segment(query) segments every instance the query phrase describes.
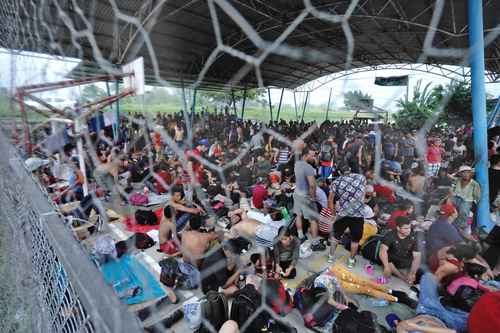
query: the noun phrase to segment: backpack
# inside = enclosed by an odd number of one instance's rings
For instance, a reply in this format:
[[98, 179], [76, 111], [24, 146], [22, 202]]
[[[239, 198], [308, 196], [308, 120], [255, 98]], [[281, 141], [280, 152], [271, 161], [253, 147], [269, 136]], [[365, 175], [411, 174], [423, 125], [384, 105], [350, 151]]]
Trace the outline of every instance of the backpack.
[[[224, 294], [214, 291], [209, 291], [206, 296], [201, 302], [201, 309], [203, 321], [201, 327], [195, 332], [200, 333], [206, 333], [214, 331], [219, 331], [222, 326], [228, 319], [228, 305], [227, 300]], [[211, 325], [206, 325], [209, 323]]]
[[361, 333], [388, 332], [385, 328], [377, 323], [377, 319], [375, 314], [371, 312], [367, 311], [357, 312], [359, 311], [349, 308], [341, 312], [335, 320], [332, 330], [332, 333]]
[[303, 288], [298, 288], [294, 295], [294, 302], [296, 307], [302, 315], [306, 327], [311, 328], [317, 326], [322, 327], [333, 318], [336, 312], [335, 307], [328, 303], [329, 293], [327, 289], [323, 288], [313, 288], [309, 289]]
[[129, 198], [130, 203], [135, 206], [137, 206], [146, 205], [149, 201], [148, 197], [146, 195], [138, 193], [133, 193]]
[[148, 234], [144, 233], [137, 233], [134, 235], [135, 239], [135, 247], [142, 250], [147, 249], [155, 245], [155, 242]]
[[158, 223], [158, 218], [154, 212], [149, 210], [137, 210], [135, 213], [135, 217], [137, 224], [144, 225], [157, 225]]
[[230, 315], [230, 319], [238, 323], [238, 325], [242, 333], [246, 332], [251, 333], [256, 332], [260, 332], [262, 328], [267, 328], [267, 324], [270, 314], [263, 310], [247, 325], [245, 330], [242, 330], [248, 319], [255, 314], [260, 307], [262, 302], [261, 296], [257, 291], [253, 285], [247, 285], [237, 293], [232, 303]]
[[165, 286], [173, 288], [176, 284], [177, 281], [176, 281], [179, 274], [179, 266], [177, 260], [173, 258], [167, 258], [160, 261], [159, 264], [161, 268], [160, 278], [160, 282], [162, 282]]
[[194, 266], [189, 263], [184, 262], [180, 262], [174, 258], [167, 258], [160, 261], [159, 264], [161, 268], [160, 277], [160, 282], [167, 286], [172, 288], [177, 287], [183, 289], [196, 289], [199, 284], [199, 272]]
[[281, 281], [276, 279], [267, 279], [264, 285], [266, 298], [266, 302], [272, 309], [275, 313], [281, 316], [284, 316], [291, 312], [293, 308], [293, 300], [291, 296]]
[[380, 260], [379, 255], [380, 245], [381, 247], [383, 236], [381, 235], [375, 235], [373, 236], [372, 236], [365, 242], [361, 248], [361, 255], [368, 260], [379, 265], [383, 264]]

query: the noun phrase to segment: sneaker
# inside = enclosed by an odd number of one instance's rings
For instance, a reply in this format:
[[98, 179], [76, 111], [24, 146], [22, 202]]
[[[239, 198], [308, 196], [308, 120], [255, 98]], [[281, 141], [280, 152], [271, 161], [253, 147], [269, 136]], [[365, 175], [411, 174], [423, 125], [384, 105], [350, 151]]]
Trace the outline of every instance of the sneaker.
[[326, 246], [320, 242], [319, 242], [315, 244], [312, 244], [311, 246], [311, 250], [316, 252], [318, 251], [322, 251], [326, 250]]
[[304, 235], [301, 239], [300, 237], [299, 240], [301, 244], [305, 242], [307, 240], [307, 236]]
[[356, 263], [356, 262], [355, 258], [348, 258], [347, 261], [347, 268], [350, 269], [354, 268], [354, 267]]
[[334, 257], [329, 255], [328, 258], [327, 262], [330, 264], [333, 264], [335, 262]]

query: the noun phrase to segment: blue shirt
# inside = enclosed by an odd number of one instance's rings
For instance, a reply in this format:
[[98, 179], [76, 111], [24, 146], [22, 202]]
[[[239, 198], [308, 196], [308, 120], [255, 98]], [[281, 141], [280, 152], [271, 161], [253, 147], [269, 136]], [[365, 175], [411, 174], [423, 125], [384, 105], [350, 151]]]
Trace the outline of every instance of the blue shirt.
[[460, 243], [464, 240], [455, 226], [449, 223], [446, 219], [440, 218], [432, 224], [427, 233], [427, 246], [428, 254], [432, 255], [438, 252], [440, 249]]

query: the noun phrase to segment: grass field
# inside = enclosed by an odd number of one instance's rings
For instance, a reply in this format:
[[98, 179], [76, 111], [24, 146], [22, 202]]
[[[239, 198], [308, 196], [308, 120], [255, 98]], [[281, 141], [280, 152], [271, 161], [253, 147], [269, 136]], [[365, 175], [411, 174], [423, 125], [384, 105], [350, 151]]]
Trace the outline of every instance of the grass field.
[[[179, 104], [170, 103], [158, 104], [143, 104], [131, 103], [125, 99], [120, 105], [120, 111], [128, 113], [142, 112], [163, 113], [174, 113], [184, 108]], [[255, 105], [250, 105], [245, 108], [244, 119], [254, 119], [266, 122], [270, 121], [270, 115], [269, 108]], [[304, 116], [304, 121], [314, 121], [321, 122], [326, 119], [326, 107], [314, 105], [310, 105], [306, 110]], [[9, 103], [5, 100], [0, 100], [0, 118], [20, 118], [20, 114], [18, 110], [18, 105], [15, 105], [16, 111], [12, 113]], [[296, 116], [294, 106], [288, 105], [283, 105], [280, 114], [280, 119], [291, 120], [300, 119], [302, 114], [300, 107]], [[329, 120], [351, 120], [355, 112], [329, 110]], [[31, 121], [42, 121], [46, 118], [28, 109], [28, 119]], [[277, 106], [273, 106], [273, 118], [276, 119], [277, 115]], [[201, 111], [201, 105], [197, 105], [197, 112]], [[237, 108], [238, 115], [241, 116], [241, 108]], [[209, 112], [213, 112], [215, 108], [209, 107]]]
[[[124, 103], [120, 105], [120, 110], [130, 113], [137, 112], [170, 113], [178, 112], [183, 107], [179, 105], [167, 104], [142, 105], [137, 104]], [[257, 107], [254, 106], [245, 108], [244, 119], [254, 119], [268, 122], [270, 118], [269, 108]], [[304, 116], [304, 121], [316, 121], [321, 122], [325, 120], [326, 114], [326, 109], [319, 106], [311, 106], [306, 109]], [[333, 120], [337, 120], [352, 119], [354, 112], [338, 111], [334, 111], [330, 110], [328, 119]], [[280, 119], [291, 120], [295, 120], [296, 116], [294, 108], [288, 105], [282, 107], [280, 114]], [[277, 108], [273, 108], [273, 118], [276, 119], [277, 115]], [[301, 111], [298, 111], [298, 117], [300, 121], [301, 116]], [[241, 109], [237, 109], [238, 115], [241, 115]], [[201, 111], [201, 107], [197, 107], [197, 111]], [[209, 112], [214, 110], [213, 108], [209, 108]]]

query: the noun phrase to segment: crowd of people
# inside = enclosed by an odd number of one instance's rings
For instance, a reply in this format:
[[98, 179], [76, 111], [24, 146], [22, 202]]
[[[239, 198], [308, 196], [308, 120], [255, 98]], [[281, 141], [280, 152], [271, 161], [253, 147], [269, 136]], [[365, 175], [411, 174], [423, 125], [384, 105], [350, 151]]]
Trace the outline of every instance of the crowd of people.
[[[122, 118], [118, 131], [102, 126], [94, 129], [84, 138], [86, 175], [81, 172], [74, 137], [57, 152], [58, 163], [68, 165], [68, 187], [53, 198], [60, 203], [80, 201], [80, 209], [71, 212], [81, 219], [88, 218], [90, 208], [102, 213], [95, 201], [101, 198], [104, 206], [120, 211], [134, 203], [131, 197], [151, 193], [170, 195], [163, 205], [159, 225], [159, 252], [165, 253], [166, 261], [162, 261], [162, 282], [170, 288], [169, 300], [175, 303], [180, 282], [168, 275], [174, 264], [189, 272], [192, 286], [200, 287], [204, 293], [219, 292], [238, 305], [241, 295], [260, 295], [265, 281], [295, 279], [301, 262], [313, 252], [320, 253], [331, 266], [339, 264], [338, 247], [345, 247], [349, 253], [343, 263], [348, 270], [355, 270], [360, 255], [381, 268], [383, 273], [378, 282], [382, 285], [395, 276], [419, 292], [419, 298], [411, 304], [415, 312], [414, 319], [396, 321], [393, 325], [396, 332], [492, 332], [500, 330], [499, 322], [489, 307], [500, 309], [500, 267], [500, 224], [485, 230], [477, 219], [476, 211], [482, 189], [474, 179], [474, 156], [471, 124], [455, 128], [434, 128], [421, 137], [416, 130], [398, 128], [389, 124], [371, 124], [367, 121], [324, 122], [320, 124], [280, 120], [266, 125], [256, 121], [239, 119], [230, 113], [160, 114], [152, 119], [139, 115]], [[489, 198], [492, 224], [500, 223], [500, 157], [496, 138], [491, 138], [488, 153], [490, 165]], [[59, 178], [53, 167], [46, 166], [35, 171], [47, 188]], [[352, 309], [350, 302], [341, 303], [330, 299], [336, 322]], [[230, 320], [217, 326], [224, 332], [235, 332], [244, 324], [231, 316]], [[345, 299], [349, 299], [349, 286], [358, 280], [352, 276], [342, 292]], [[247, 332], [261, 330], [255, 322], [245, 328]], [[85, 197], [83, 187], [86, 181], [91, 193]]]

